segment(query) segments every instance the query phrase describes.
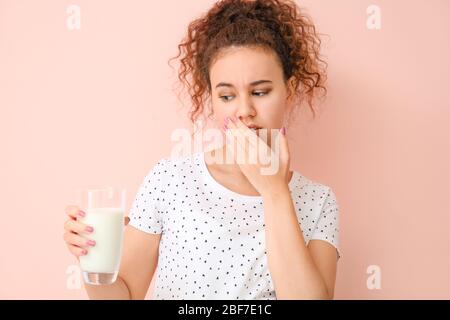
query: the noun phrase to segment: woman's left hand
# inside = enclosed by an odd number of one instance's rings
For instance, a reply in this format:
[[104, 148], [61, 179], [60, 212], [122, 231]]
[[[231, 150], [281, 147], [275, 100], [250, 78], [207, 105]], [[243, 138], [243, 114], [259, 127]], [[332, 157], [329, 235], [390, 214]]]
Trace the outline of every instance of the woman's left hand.
[[225, 122], [227, 139], [233, 139], [237, 148], [237, 154], [235, 153], [234, 144], [232, 148], [227, 147], [232, 154], [236, 162], [245, 176], [255, 188], [263, 197], [278, 194], [282, 192], [288, 192], [290, 159], [288, 145], [284, 129], [278, 130], [275, 138], [271, 142], [272, 148], [267, 145], [253, 130], [248, 128], [241, 120], [235, 117], [234, 119], [228, 118]]

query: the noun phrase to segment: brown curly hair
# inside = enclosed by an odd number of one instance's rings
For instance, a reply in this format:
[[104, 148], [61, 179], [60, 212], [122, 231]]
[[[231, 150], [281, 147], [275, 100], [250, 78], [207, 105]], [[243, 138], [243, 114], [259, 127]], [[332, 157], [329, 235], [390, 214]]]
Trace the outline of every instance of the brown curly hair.
[[187, 90], [192, 102], [192, 110], [188, 113], [193, 124], [204, 110], [203, 103], [210, 97], [211, 89], [209, 70], [220, 49], [232, 46], [260, 47], [273, 50], [278, 56], [282, 66], [285, 83], [292, 77], [295, 90], [295, 97], [299, 105], [306, 100], [315, 118], [313, 101], [316, 96], [317, 90], [322, 88], [325, 96], [327, 91], [325, 87], [327, 63], [320, 58], [320, 49], [321, 41], [309, 16], [302, 12], [295, 2], [290, 0], [219, 0], [205, 15], [189, 23], [187, 35], [178, 46], [178, 55], [169, 60], [169, 66], [171, 60], [181, 57], [178, 78]]

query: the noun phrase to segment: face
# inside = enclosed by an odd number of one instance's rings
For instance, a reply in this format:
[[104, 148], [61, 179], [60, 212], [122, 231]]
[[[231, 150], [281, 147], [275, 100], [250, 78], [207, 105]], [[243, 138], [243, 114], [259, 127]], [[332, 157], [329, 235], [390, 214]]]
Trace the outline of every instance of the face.
[[285, 117], [288, 111], [288, 93], [291, 88], [291, 81], [284, 83], [282, 67], [275, 53], [259, 48], [237, 47], [224, 49], [210, 67], [211, 95], [212, 107], [218, 127], [222, 127], [223, 122], [226, 117], [237, 117], [249, 127], [253, 126], [267, 129], [267, 142], [270, 146], [270, 129], [280, 129], [283, 125]]

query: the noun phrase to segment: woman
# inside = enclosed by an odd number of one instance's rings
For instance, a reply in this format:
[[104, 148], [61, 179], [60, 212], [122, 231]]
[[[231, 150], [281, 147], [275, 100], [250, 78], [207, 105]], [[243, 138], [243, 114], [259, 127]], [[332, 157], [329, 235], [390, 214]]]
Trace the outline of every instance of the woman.
[[[308, 179], [297, 172], [289, 170], [289, 148], [286, 136], [286, 126], [301, 101], [306, 99], [310, 108], [318, 89], [324, 89], [325, 65], [319, 58], [320, 43], [312, 23], [293, 2], [272, 0], [224, 0], [216, 3], [206, 14], [189, 25], [187, 37], [179, 46], [181, 60], [180, 79], [188, 88], [193, 104], [190, 117], [194, 123], [204, 112], [204, 100], [212, 102], [209, 116], [226, 134], [228, 141], [221, 148], [178, 158], [162, 158], [147, 174], [134, 200], [125, 234], [123, 257], [117, 282], [108, 286], [85, 286], [90, 298], [117, 299], [144, 299], [156, 267], [157, 277], [153, 297], [157, 299], [333, 299], [338, 257], [339, 210], [334, 193], [330, 188]], [[68, 206], [65, 239], [69, 249], [76, 256], [87, 254], [92, 243], [88, 241], [89, 227], [76, 220], [77, 216], [85, 214], [75, 206]], [[264, 161], [239, 161], [238, 154], [244, 154], [246, 159], [261, 149], [277, 167], [268, 174], [263, 174]], [[263, 137], [263, 130], [280, 134]]]

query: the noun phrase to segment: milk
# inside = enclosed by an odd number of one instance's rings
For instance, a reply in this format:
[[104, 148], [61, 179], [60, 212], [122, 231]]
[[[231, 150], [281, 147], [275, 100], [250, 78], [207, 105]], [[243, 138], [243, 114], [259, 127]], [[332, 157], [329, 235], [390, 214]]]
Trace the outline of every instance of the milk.
[[95, 246], [87, 246], [88, 254], [80, 257], [80, 266], [82, 271], [90, 273], [113, 273], [118, 271], [122, 252], [122, 248], [124, 224], [124, 211], [120, 208], [92, 208], [86, 210], [86, 216], [79, 221], [94, 228], [93, 232], [89, 234], [83, 234], [86, 238], [95, 240]]

